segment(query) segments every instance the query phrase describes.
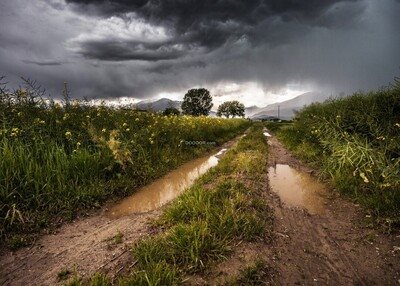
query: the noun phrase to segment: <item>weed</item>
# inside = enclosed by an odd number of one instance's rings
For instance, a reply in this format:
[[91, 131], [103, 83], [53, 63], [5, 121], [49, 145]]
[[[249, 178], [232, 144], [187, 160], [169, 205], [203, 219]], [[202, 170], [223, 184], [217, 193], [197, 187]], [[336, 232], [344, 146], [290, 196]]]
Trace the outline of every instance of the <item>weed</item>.
[[244, 285], [249, 286], [254, 285], [270, 285], [269, 281], [271, 280], [271, 269], [267, 266], [265, 260], [258, 259], [251, 265], [250, 265], [241, 271], [237, 278], [227, 284], [232, 285]]
[[123, 241], [123, 236], [124, 236], [119, 230], [116, 235], [114, 237], [114, 244], [121, 244]]
[[123, 286], [158, 286], [169, 285], [173, 286], [177, 285], [181, 285], [182, 279], [178, 269], [164, 261], [162, 261], [151, 265], [151, 266], [133, 273], [133, 274], [128, 277], [123, 278], [119, 281], [118, 285]]
[[65, 268], [58, 272], [57, 276], [59, 281], [66, 280], [71, 273], [72, 275], [72, 272], [70, 270]]
[[12, 250], [16, 250], [22, 247], [29, 245], [31, 242], [30, 236], [26, 235], [22, 235], [17, 234], [13, 235], [12, 235], [8, 241], [8, 247]]

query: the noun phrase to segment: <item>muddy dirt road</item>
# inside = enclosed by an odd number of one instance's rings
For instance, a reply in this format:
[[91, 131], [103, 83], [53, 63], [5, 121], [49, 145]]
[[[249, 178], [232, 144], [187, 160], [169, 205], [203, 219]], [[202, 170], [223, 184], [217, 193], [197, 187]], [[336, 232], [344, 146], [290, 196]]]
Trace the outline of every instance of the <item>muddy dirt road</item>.
[[[257, 257], [264, 259], [274, 272], [268, 280], [271, 284], [288, 285], [400, 285], [400, 236], [384, 234], [365, 225], [366, 213], [358, 206], [338, 196], [322, 184], [318, 183], [312, 175], [313, 171], [296, 159], [273, 137], [268, 137], [270, 147], [269, 170], [264, 186], [266, 201], [275, 212], [274, 235], [272, 242], [239, 245], [235, 254], [212, 270], [207, 278], [195, 280], [194, 284], [213, 285], [221, 276], [228, 276], [239, 271], [244, 261], [249, 264]], [[0, 285], [59, 285], [57, 278], [59, 271], [66, 268], [72, 270], [76, 267], [77, 272], [83, 276], [99, 271], [112, 276], [129, 270], [135, 263], [129, 252], [129, 246], [142, 237], [151, 233], [148, 223], [149, 219], [156, 218], [162, 212], [162, 208], [139, 214], [126, 214], [110, 218], [109, 213], [113, 208], [106, 208], [97, 214], [63, 226], [55, 234], [42, 236], [32, 247], [12, 252], [3, 253], [0, 259]], [[113, 237], [119, 232], [123, 233], [122, 243], [117, 243]], [[232, 141], [223, 147], [229, 148]], [[209, 279], [212, 274], [216, 279]], [[297, 193], [291, 194], [291, 189]]]
[[[320, 198], [317, 203], [321, 205], [316, 212], [311, 211], [305, 206], [295, 206], [296, 202], [286, 201], [285, 196], [281, 196], [273, 191], [270, 180], [269, 190], [271, 207], [275, 210], [275, 229], [276, 237], [270, 251], [274, 259], [269, 261], [278, 272], [273, 282], [280, 285], [374, 285], [400, 285], [400, 236], [392, 235], [386, 235], [365, 226], [365, 214], [359, 206], [337, 196], [330, 190], [317, 194]], [[269, 172], [278, 166], [284, 166], [289, 165], [299, 172], [307, 175], [313, 172], [292, 156], [273, 136], [268, 138], [270, 147]], [[305, 203], [309, 195], [305, 194]]]

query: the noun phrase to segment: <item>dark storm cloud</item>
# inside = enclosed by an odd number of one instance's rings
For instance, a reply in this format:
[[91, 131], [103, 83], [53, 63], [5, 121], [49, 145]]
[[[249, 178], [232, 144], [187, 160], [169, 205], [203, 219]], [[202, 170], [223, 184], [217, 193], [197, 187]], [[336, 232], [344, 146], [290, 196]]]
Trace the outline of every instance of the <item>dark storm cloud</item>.
[[315, 18], [332, 5], [339, 2], [351, 2], [357, 0], [309, 0], [305, 1], [283, 0], [256, 0], [252, 1], [244, 0], [205, 0], [201, 1], [163, 0], [119, 0], [115, 1], [101, 0], [67, 0], [66, 2], [74, 5], [74, 8], [82, 12], [92, 13], [96, 12], [100, 15], [108, 16], [134, 12], [153, 22], [176, 22], [181, 30], [185, 30], [196, 22], [212, 20], [223, 21], [235, 20], [235, 21], [253, 24], [271, 15], [284, 15], [286, 19], [296, 18], [300, 19]]
[[[191, 51], [196, 50], [199, 46], [204, 48], [203, 52], [208, 52], [220, 47], [230, 41], [234, 41], [244, 37], [253, 44], [257, 44], [266, 40], [281, 42], [281, 37], [266, 38], [264, 33], [255, 33], [264, 21], [271, 18], [278, 17], [284, 21], [295, 21], [299, 23], [329, 27], [347, 22], [343, 20], [352, 18], [363, 9], [354, 10], [350, 18], [335, 19], [329, 16], [325, 17], [325, 12], [335, 4], [346, 2], [356, 2], [352, 0], [310, 0], [306, 1], [280, 0], [263, 0], [251, 1], [243, 0], [201, 1], [161, 0], [132, 1], [122, 0], [116, 1], [66, 0], [74, 9], [82, 13], [95, 14], [105, 17], [116, 16], [129, 19], [126, 15], [132, 13], [152, 24], [167, 27], [170, 32], [171, 39], [165, 42], [150, 45], [143, 43], [132, 42], [128, 40], [122, 41], [118, 39], [111, 41], [107, 39], [94, 41], [80, 41], [80, 53], [85, 56], [102, 60], [147, 60], [151, 61], [165, 59], [173, 59], [187, 55]], [[182, 48], [178, 51], [173, 45], [178, 45]]]
[[169, 44], [164, 42], [160, 43], [149, 43], [134, 41], [107, 41], [109, 40], [99, 41], [90, 40], [88, 41], [83, 41], [80, 45], [78, 53], [79, 53], [88, 58], [95, 59], [99, 59], [109, 61], [143, 60], [146, 61], [155, 61], [173, 59], [179, 58], [187, 53], [187, 47], [183, 48], [173, 43]]
[[[18, 77], [23, 76], [37, 80], [55, 97], [60, 96], [64, 81], [68, 82], [73, 97], [103, 98], [132, 97], [139, 99], [147, 98], [165, 92], [184, 94], [187, 89], [200, 86], [211, 89], [231, 84], [247, 86], [256, 85], [266, 92], [284, 93], [288, 86], [307, 91], [316, 90], [331, 94], [376, 88], [387, 84], [400, 74], [400, 35], [397, 30], [400, 25], [400, 0], [327, 1], [323, 0], [261, 1], [222, 0], [218, 1], [183, 1], [161, 0], [131, 1], [81, 1], [47, 0], [37, 1], [15, 0], [0, 0], [0, 75], [6, 75], [9, 82], [18, 84]], [[229, 91], [219, 88], [220, 95], [230, 95]], [[264, 95], [259, 101], [263, 102], [268, 96]]]
[[204, 68], [208, 65], [203, 61], [199, 60], [196, 60], [192, 61], [175, 63], [169, 62], [164, 62], [160, 64], [156, 64], [149, 67], [145, 69], [147, 72], [152, 73], [161, 74], [169, 72], [176, 73], [185, 69], [192, 68]]

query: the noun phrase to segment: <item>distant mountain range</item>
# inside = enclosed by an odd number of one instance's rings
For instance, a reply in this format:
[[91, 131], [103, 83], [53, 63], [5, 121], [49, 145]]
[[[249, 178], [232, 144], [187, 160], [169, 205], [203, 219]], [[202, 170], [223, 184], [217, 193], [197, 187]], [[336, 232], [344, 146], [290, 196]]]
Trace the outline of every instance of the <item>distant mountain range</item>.
[[151, 110], [157, 112], [161, 112], [165, 110], [167, 108], [172, 108], [170, 107], [176, 108], [181, 111], [181, 107], [182, 101], [176, 101], [166, 98], [162, 98], [154, 101], [148, 100], [141, 101], [133, 105], [138, 109], [145, 110]]
[[307, 92], [289, 100], [277, 103], [271, 104], [261, 108], [254, 106], [246, 108], [246, 117], [253, 119], [262, 119], [274, 117], [278, 117], [278, 107], [279, 109], [279, 119], [292, 119], [296, 112], [306, 105], [316, 102], [321, 102], [327, 99], [328, 97], [322, 93], [316, 92]]
[[[305, 106], [310, 104], [314, 102], [321, 102], [327, 99], [327, 96], [317, 92], [307, 92], [289, 100], [281, 102], [268, 105], [264, 107], [252, 106], [245, 108], [245, 116], [252, 119], [262, 119], [274, 117], [278, 117], [278, 105], [279, 107], [279, 117], [282, 119], [290, 119], [294, 116], [295, 112]], [[181, 110], [182, 101], [173, 100], [166, 98], [162, 98], [154, 101], [149, 100], [141, 101], [133, 105], [138, 109], [147, 110], [152, 110], [156, 112], [163, 112], [166, 108], [173, 107]], [[211, 111], [209, 116], [216, 116], [216, 111]]]

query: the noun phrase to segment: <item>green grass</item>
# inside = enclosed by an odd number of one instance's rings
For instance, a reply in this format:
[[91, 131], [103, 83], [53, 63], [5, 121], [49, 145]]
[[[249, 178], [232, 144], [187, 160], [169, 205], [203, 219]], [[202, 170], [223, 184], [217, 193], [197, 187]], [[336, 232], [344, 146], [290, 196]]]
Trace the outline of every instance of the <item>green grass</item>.
[[329, 178], [336, 189], [356, 200], [369, 209], [376, 218], [381, 218], [391, 226], [400, 225], [400, 83], [377, 92], [363, 93], [357, 93], [347, 97], [329, 100], [325, 102], [311, 105], [303, 109], [296, 115], [293, 124], [287, 125], [267, 124], [268, 128], [274, 129], [280, 139], [296, 154], [319, 169], [324, 177]]
[[[233, 119], [227, 120], [218, 118], [179, 116], [168, 116], [147, 112], [140, 112], [127, 107], [115, 108], [104, 106], [91, 106], [84, 102], [73, 102], [63, 105], [47, 101], [37, 96], [37, 90], [30, 88], [9, 92], [2, 87], [0, 94], [0, 243], [6, 240], [16, 247], [30, 241], [28, 236], [23, 241], [19, 238], [38, 232], [42, 229], [74, 218], [78, 214], [101, 206], [106, 200], [115, 199], [130, 194], [135, 190], [183, 163], [210, 151], [213, 147], [233, 138], [251, 125], [245, 119]], [[201, 141], [214, 142], [216, 145], [189, 145], [187, 141]]]
[[265, 285], [270, 285], [271, 275], [272, 275], [271, 271], [272, 271], [270, 267], [268, 267], [265, 261], [258, 258], [254, 263], [250, 265], [243, 269], [234, 280], [226, 284], [234, 286], [240, 286], [244, 285], [248, 286]]
[[72, 272], [68, 269], [63, 269], [59, 271], [57, 275], [59, 281], [62, 281], [67, 279], [70, 274], [72, 274]]
[[123, 236], [124, 236], [119, 230], [116, 235], [113, 238], [114, 245], [115, 244], [121, 244], [123, 241]]

